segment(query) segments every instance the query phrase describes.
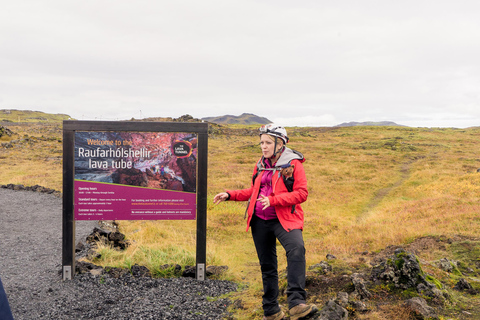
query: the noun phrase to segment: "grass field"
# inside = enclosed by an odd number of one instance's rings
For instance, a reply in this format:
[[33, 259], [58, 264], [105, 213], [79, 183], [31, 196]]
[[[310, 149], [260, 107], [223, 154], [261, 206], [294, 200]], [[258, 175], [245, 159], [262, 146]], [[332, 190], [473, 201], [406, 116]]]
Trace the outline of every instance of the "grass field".
[[[480, 156], [480, 128], [459, 129], [443, 128], [375, 127], [346, 127], [342, 128], [287, 128], [290, 138], [289, 147], [300, 151], [306, 156], [305, 168], [309, 186], [309, 198], [303, 206], [306, 213], [304, 236], [307, 252], [307, 266], [323, 261], [328, 252], [348, 262], [359, 252], [377, 252], [390, 245], [409, 243], [423, 236], [461, 236], [477, 237], [480, 226]], [[244, 219], [245, 203], [226, 202], [215, 206], [212, 202], [213, 195], [226, 189], [245, 188], [250, 184], [252, 171], [260, 153], [255, 126], [230, 126], [216, 130], [209, 138], [207, 265], [226, 265], [230, 268], [222, 278], [239, 282], [244, 290], [239, 294], [233, 294], [232, 299], [241, 298], [245, 309], [234, 310], [239, 319], [261, 319], [261, 282], [259, 266], [250, 233], [245, 231], [246, 223]], [[12, 147], [0, 147], [0, 184], [40, 185], [62, 191], [62, 163], [61, 122], [26, 124], [12, 122], [3, 124], [17, 134], [10, 137], [0, 137], [0, 143], [11, 143]], [[195, 263], [195, 221], [120, 222], [121, 230], [133, 244], [123, 253], [102, 246], [102, 258], [94, 262], [101, 265], [128, 267], [136, 263], [148, 266], [156, 275], [162, 275], [161, 265], [172, 263], [186, 265]], [[280, 270], [286, 267], [283, 249], [279, 245]], [[374, 319], [388, 319], [379, 315]]]

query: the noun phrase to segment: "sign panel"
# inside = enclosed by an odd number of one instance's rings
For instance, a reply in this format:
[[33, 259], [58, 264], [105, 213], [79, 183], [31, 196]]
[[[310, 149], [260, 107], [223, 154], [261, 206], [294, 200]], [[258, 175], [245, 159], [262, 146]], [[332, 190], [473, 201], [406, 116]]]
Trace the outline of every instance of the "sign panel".
[[196, 218], [197, 134], [176, 132], [128, 132], [124, 131], [114, 132], [88, 131], [84, 132], [75, 132], [74, 179], [74, 208], [75, 220], [183, 220]]
[[197, 280], [205, 280], [207, 212], [208, 123], [109, 121], [80, 121], [64, 120], [63, 125], [63, 168], [62, 251], [63, 280], [73, 279], [75, 268], [75, 220], [140, 220], [195, 219], [197, 224], [196, 275]]

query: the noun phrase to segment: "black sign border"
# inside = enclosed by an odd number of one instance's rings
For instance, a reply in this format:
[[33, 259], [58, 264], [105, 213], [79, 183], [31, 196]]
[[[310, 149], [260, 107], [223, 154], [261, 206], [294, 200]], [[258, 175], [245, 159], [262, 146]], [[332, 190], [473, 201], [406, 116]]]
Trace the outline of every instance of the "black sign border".
[[208, 123], [186, 122], [106, 121], [95, 121], [63, 120], [63, 176], [62, 239], [62, 267], [63, 280], [71, 280], [75, 273], [75, 230], [74, 207], [74, 139], [76, 131], [86, 132], [91, 131], [96, 132], [100, 131], [153, 132], [164, 132], [197, 133], [197, 211], [196, 215], [197, 227], [196, 252], [196, 280], [205, 280], [206, 254], [207, 212], [207, 186], [208, 164]]

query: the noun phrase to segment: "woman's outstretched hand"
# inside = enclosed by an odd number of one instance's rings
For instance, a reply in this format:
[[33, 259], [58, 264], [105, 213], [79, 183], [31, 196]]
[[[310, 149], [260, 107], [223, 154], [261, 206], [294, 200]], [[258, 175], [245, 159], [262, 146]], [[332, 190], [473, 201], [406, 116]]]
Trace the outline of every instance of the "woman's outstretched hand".
[[228, 199], [229, 194], [225, 192], [221, 192], [223, 193], [220, 193], [216, 195], [215, 196], [213, 200], [214, 204], [217, 204]]

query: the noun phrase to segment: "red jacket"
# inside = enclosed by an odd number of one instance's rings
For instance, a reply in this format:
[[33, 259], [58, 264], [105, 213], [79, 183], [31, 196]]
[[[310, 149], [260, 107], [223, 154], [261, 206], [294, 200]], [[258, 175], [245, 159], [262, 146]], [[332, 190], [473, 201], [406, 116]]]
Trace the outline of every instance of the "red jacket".
[[[306, 201], [308, 195], [307, 182], [304, 169], [302, 164], [305, 160], [302, 155], [302, 159], [294, 159], [289, 162], [295, 166], [293, 175], [294, 181], [293, 190], [289, 193], [280, 174], [280, 169], [277, 169], [272, 176], [272, 185], [273, 191], [269, 197], [270, 205], [275, 207], [276, 214], [283, 228], [288, 232], [295, 229], [299, 229], [303, 230], [304, 218], [304, 213], [300, 204]], [[247, 226], [247, 232], [250, 225], [250, 222], [254, 213], [255, 203], [258, 197], [262, 176], [265, 171], [260, 170], [254, 182], [252, 181], [251, 188], [236, 190], [226, 190], [230, 196], [229, 200], [238, 201], [244, 201], [249, 200], [247, 211], [248, 215]], [[253, 175], [257, 174], [258, 168], [258, 164], [254, 170]], [[276, 164], [281, 163], [282, 155]], [[292, 150], [286, 148], [287, 153]], [[295, 205], [293, 213], [291, 208]], [[263, 158], [259, 160], [262, 163]]]

